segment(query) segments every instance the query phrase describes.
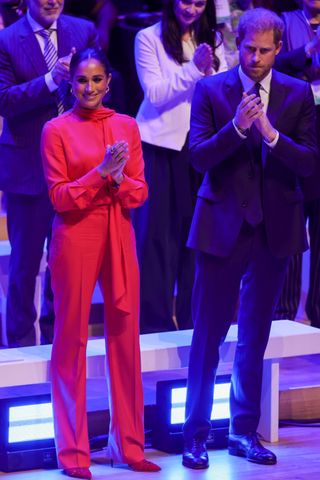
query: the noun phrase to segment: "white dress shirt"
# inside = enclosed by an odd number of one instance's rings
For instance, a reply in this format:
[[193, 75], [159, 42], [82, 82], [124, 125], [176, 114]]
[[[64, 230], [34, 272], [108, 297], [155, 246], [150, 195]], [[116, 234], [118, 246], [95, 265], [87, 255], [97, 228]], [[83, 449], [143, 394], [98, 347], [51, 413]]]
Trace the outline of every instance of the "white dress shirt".
[[[135, 58], [137, 71], [144, 93], [144, 99], [138, 111], [137, 118], [142, 140], [150, 144], [180, 151], [185, 143], [190, 126], [190, 120], [191, 102], [196, 82], [204, 76], [198, 69], [192, 59], [196, 46], [191, 38], [188, 42], [183, 42], [183, 50], [185, 57], [188, 61], [180, 65], [166, 53], [161, 37], [161, 21], [137, 33], [135, 41]], [[227, 70], [227, 66], [225, 58], [223, 44], [216, 49], [216, 54], [220, 61], [219, 72]]]
[[[42, 35], [38, 33], [45, 28], [34, 20], [30, 14], [29, 9], [27, 12], [27, 19], [32, 29], [39, 44], [42, 53], [44, 53], [45, 41]], [[52, 77], [52, 73], [48, 72], [45, 76], [45, 81], [47, 85], [50, 92], [57, 90], [58, 86], [54, 81]], [[57, 21], [54, 21], [50, 28], [54, 30], [51, 32], [50, 38], [57, 51], [58, 50], [57, 37]]]

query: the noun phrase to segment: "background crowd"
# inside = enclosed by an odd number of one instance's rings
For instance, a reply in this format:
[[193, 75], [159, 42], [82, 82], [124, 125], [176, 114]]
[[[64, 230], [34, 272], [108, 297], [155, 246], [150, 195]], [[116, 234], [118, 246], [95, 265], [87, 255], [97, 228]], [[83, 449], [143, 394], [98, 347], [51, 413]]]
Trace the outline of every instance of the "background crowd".
[[[188, 162], [187, 148], [191, 99], [195, 84], [204, 74], [206, 57], [216, 65], [212, 74], [231, 68], [238, 64], [238, 50], [234, 40], [239, 19], [246, 9], [262, 6], [274, 11], [283, 17], [286, 25], [283, 50], [276, 62], [276, 68], [291, 75], [308, 80], [311, 84], [318, 104], [318, 84], [319, 78], [318, 53], [320, 42], [317, 28], [320, 20], [318, 10], [310, 0], [237, 0], [216, 0], [216, 16], [211, 18], [211, 27], [215, 32], [210, 51], [200, 53], [203, 39], [182, 38], [184, 63], [179, 65], [179, 60], [169, 61], [163, 56], [159, 66], [159, 52], [155, 42], [161, 42], [160, 21], [171, 22], [162, 17], [163, 0], [151, 1], [92, 0], [85, 2], [65, 0], [63, 13], [91, 20], [95, 25], [99, 43], [111, 61], [112, 84], [104, 103], [119, 112], [136, 116], [143, 141], [146, 175], [149, 186], [149, 200], [134, 214], [141, 279], [141, 304], [140, 327], [142, 333], [192, 327], [190, 304], [194, 273], [193, 252], [185, 247], [197, 190], [201, 182], [201, 175], [193, 171]], [[308, 219], [311, 248], [310, 281], [306, 312], [312, 325], [320, 327], [319, 261], [320, 243], [319, 220], [319, 171], [306, 181], [305, 192], [306, 201], [305, 214]], [[20, 343], [10, 332], [27, 325], [24, 344], [34, 343], [34, 335], [28, 336], [28, 330], [34, 321], [33, 286], [44, 238], [39, 241], [39, 250], [27, 282], [25, 277], [9, 285], [9, 300], [7, 310], [8, 339], [11, 346]], [[300, 300], [302, 259], [300, 255], [292, 259], [282, 296], [275, 317], [295, 319]], [[54, 316], [49, 275], [47, 271], [41, 322], [43, 343], [52, 342]], [[27, 6], [25, 0], [0, 0], [2, 28], [6, 28], [25, 14]], [[26, 193], [14, 187], [5, 189], [8, 193], [2, 202], [10, 212], [12, 193]], [[22, 247], [15, 229], [11, 226], [11, 243]], [[14, 269], [22, 270], [18, 259], [16, 266], [12, 260], [11, 277], [15, 276]], [[50, 229], [42, 232], [42, 237], [50, 236]], [[304, 10], [311, 11], [307, 19]], [[299, 35], [292, 34], [291, 30], [296, 32], [299, 27]], [[24, 284], [31, 283], [27, 292]], [[51, 212], [46, 222], [51, 222]], [[197, 67], [191, 72], [192, 64]], [[15, 211], [11, 216], [17, 218]]]
[[[0, 113], [4, 120], [0, 142], [0, 188], [5, 194], [8, 234], [11, 247], [6, 316], [7, 341], [10, 348], [35, 344], [35, 284], [46, 241], [49, 251], [40, 324], [42, 343], [53, 343], [51, 364], [55, 435], [59, 465], [67, 476], [91, 479], [85, 398], [86, 354], [90, 306], [95, 283], [99, 282], [104, 301], [107, 379], [111, 416], [108, 447], [110, 460], [127, 464], [132, 470], [155, 472], [161, 469], [144, 458], [143, 407], [139, 343], [139, 320], [141, 333], [194, 328], [189, 369], [183, 465], [192, 469], [209, 467], [205, 442], [209, 431], [215, 374], [219, 359], [219, 347], [238, 312], [238, 341], [231, 383], [229, 453], [262, 464], [276, 464], [276, 456], [261, 445], [256, 432], [259, 421], [263, 358], [275, 310], [277, 318], [295, 318], [300, 297], [302, 252], [308, 248], [305, 223], [308, 218], [311, 253], [307, 313], [312, 325], [320, 328], [320, 168], [313, 169], [318, 155], [315, 129], [319, 134], [320, 76], [320, 2], [315, 0], [290, 1], [165, 0], [157, 2], [103, 0], [80, 2], [69, 0], [1, 0], [3, 28], [0, 34]], [[276, 309], [285, 276], [286, 282]]]

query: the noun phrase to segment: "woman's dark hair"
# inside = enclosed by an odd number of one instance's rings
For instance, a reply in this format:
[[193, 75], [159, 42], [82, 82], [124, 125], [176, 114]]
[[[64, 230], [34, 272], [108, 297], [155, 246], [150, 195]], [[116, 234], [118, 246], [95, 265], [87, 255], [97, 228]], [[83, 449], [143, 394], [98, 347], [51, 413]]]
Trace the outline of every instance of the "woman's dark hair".
[[[162, 33], [161, 31], [163, 45], [168, 55], [174, 59], [177, 63], [182, 64], [186, 61], [183, 54], [182, 37], [182, 31], [174, 12], [174, 2], [177, 0], [164, 0], [162, 22]], [[220, 62], [215, 53], [215, 49], [217, 46], [217, 40], [221, 37], [220, 33], [216, 31], [216, 13], [214, 0], [207, 0], [205, 10], [201, 16], [192, 26], [195, 41], [197, 46], [201, 43], [207, 43], [213, 48], [214, 56], [214, 67], [216, 71], [219, 67]]]
[[98, 61], [103, 67], [107, 76], [109, 75], [110, 71], [110, 65], [108, 60], [104, 52], [100, 49], [90, 48], [86, 48], [86, 49], [78, 51], [73, 55], [70, 64], [70, 75], [72, 79], [77, 68], [80, 63], [84, 61], [92, 58]]

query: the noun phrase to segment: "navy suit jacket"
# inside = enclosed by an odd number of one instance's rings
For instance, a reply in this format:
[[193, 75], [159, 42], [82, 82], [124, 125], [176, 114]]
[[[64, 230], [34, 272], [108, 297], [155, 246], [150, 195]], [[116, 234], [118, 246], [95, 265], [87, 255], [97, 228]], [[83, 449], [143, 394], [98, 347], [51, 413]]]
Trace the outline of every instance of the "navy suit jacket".
[[[292, 50], [289, 50], [286, 33], [283, 37], [283, 46], [279, 55], [277, 55], [275, 63], [275, 68], [281, 72], [297, 78], [305, 79], [311, 82], [313, 70], [311, 60], [306, 56], [305, 47], [306, 40], [300, 36], [297, 37], [301, 46]], [[314, 200], [320, 198], [320, 160], [319, 160], [313, 173], [313, 174], [303, 180], [302, 185], [304, 196], [306, 201]], [[294, 24], [292, 25], [290, 20], [297, 17], [297, 12], [286, 12], [283, 18], [286, 26], [286, 30], [290, 30], [291, 36], [294, 31], [298, 36], [299, 32], [295, 32]], [[316, 127], [318, 141], [320, 144], [320, 105], [316, 105], [316, 110], [317, 116]], [[319, 81], [320, 75], [317, 69], [317, 78]]]
[[[48, 70], [41, 49], [26, 17], [24, 17], [0, 32], [0, 113], [4, 118], [3, 132], [0, 138], [0, 190], [14, 193], [39, 194], [47, 188], [43, 172], [40, 151], [40, 139], [43, 126], [46, 122], [57, 115], [57, 108], [54, 94], [50, 93], [45, 81], [44, 77]], [[68, 55], [73, 46], [78, 50], [98, 44], [96, 31], [93, 24], [85, 20], [61, 15], [57, 22], [58, 52], [59, 58]], [[64, 86], [67, 91], [68, 86], [66, 82]]]
[[[191, 160], [194, 167], [205, 174], [204, 179], [199, 191], [188, 242], [188, 246], [201, 251], [220, 256], [228, 256], [234, 247], [245, 216], [248, 192], [252, 190], [251, 185], [254, 180], [250, 174], [252, 163], [254, 159], [249, 139], [243, 140], [236, 131], [232, 123], [237, 107], [241, 100], [243, 88], [238, 73], [238, 66], [231, 70], [199, 81], [196, 87], [192, 103], [190, 141]], [[307, 245], [303, 207], [303, 195], [300, 184], [300, 179], [311, 174], [317, 161], [317, 145], [315, 131], [315, 112], [313, 98], [309, 84], [273, 70], [267, 115], [273, 126], [281, 133], [276, 146], [272, 149], [262, 142], [261, 152], [262, 170], [262, 181], [258, 188], [258, 193], [261, 197], [264, 221], [270, 250], [277, 257], [289, 256], [306, 249]]]

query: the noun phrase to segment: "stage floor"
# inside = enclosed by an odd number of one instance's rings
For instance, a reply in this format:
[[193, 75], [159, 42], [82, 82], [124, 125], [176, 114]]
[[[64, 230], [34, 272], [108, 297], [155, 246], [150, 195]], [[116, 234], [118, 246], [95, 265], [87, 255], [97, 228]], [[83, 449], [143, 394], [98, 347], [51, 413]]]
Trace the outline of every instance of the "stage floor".
[[[230, 456], [226, 450], [209, 451], [210, 467], [204, 471], [196, 471], [187, 469], [181, 465], [181, 456], [165, 454], [154, 450], [146, 450], [147, 458], [156, 462], [162, 467], [162, 471], [154, 474], [141, 474], [131, 471], [125, 466], [118, 465], [113, 468], [107, 463], [104, 453], [100, 452], [92, 456], [92, 464], [91, 469], [93, 476], [93, 480], [113, 479], [126, 480], [145, 478], [152, 478], [160, 480], [188, 480], [196, 478], [203, 480], [258, 480], [262, 479], [273, 480], [315, 480], [319, 478], [320, 467], [319, 460], [320, 428], [285, 427], [280, 429], [280, 441], [271, 447], [278, 457], [278, 464], [273, 466], [262, 466], [251, 463], [242, 458]], [[34, 470], [25, 472], [6, 474], [0, 474], [0, 479], [13, 480], [61, 480], [68, 477], [62, 476], [61, 470]]]
[[[269, 480], [315, 480], [319, 478], [320, 468], [319, 446], [320, 442], [320, 425], [314, 426], [305, 426], [281, 427], [279, 431], [280, 441], [269, 446], [278, 455], [278, 464], [274, 466], [259, 466], [246, 461], [245, 459], [229, 456], [226, 450], [220, 450], [210, 451], [210, 468], [205, 471], [193, 471], [182, 467], [180, 455], [172, 455], [146, 448], [146, 457], [158, 463], [162, 466], [162, 472], [149, 475], [160, 480], [187, 480], [200, 475], [202, 480], [258, 480], [262, 478]], [[283, 359], [280, 364], [280, 419], [300, 419], [320, 418], [320, 355], [309, 355], [311, 356]], [[92, 471], [94, 480], [113, 478], [120, 480], [145, 477], [145, 475], [133, 472], [124, 466], [119, 465], [112, 469], [107, 462], [106, 454], [103, 450], [92, 454]], [[155, 385], [158, 380], [182, 378], [187, 374], [186, 369], [181, 369], [176, 371], [149, 373], [143, 375], [145, 394], [145, 405], [151, 405], [155, 404]], [[107, 406], [106, 389], [104, 380], [100, 378], [88, 380], [88, 411], [105, 410]], [[39, 479], [52, 480], [66, 478], [62, 475], [60, 470], [34, 470], [25, 472], [7, 473], [0, 473], [0, 478], [11, 480], [34, 480]], [[20, 394], [42, 393], [49, 390], [49, 384], [21, 387]], [[223, 374], [230, 371], [231, 365], [225, 365], [219, 373]]]

